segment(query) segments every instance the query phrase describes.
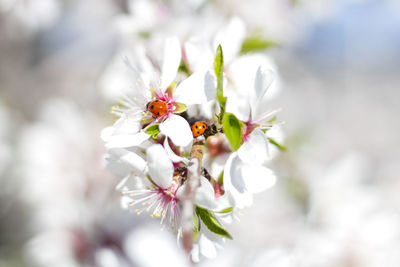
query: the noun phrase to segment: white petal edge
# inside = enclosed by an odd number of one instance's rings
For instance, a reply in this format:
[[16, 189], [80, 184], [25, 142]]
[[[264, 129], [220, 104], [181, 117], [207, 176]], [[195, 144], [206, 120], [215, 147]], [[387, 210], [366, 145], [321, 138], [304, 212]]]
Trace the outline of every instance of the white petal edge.
[[193, 139], [192, 133], [190, 127], [190, 126], [186, 120], [182, 117], [178, 115], [173, 114], [163, 122], [159, 125], [160, 132], [165, 135], [169, 137], [175, 145], [180, 146], [187, 146]]
[[141, 131], [135, 134], [119, 134], [109, 137], [107, 142], [105, 145], [107, 149], [116, 148], [126, 148], [140, 145], [150, 137], [151, 136], [142, 131]]
[[125, 191], [135, 189], [143, 188], [143, 182], [141, 178], [140, 177], [129, 174], [120, 181], [116, 187], [116, 190], [119, 191]]
[[244, 23], [239, 17], [235, 17], [230, 20], [230, 22], [218, 32], [214, 40], [214, 48], [216, 49], [219, 44], [221, 44], [223, 50], [224, 56], [224, 62], [229, 63], [233, 60], [235, 56], [239, 54], [246, 32], [246, 28]]
[[233, 94], [228, 97], [226, 104], [226, 112], [233, 113], [239, 120], [244, 121], [249, 121], [251, 114], [251, 108], [247, 100], [239, 97]]
[[253, 164], [260, 165], [266, 162], [269, 157], [268, 142], [267, 138], [263, 132], [259, 129], [255, 129], [250, 135], [248, 140], [244, 142], [238, 150], [238, 155], [242, 161], [249, 164]]
[[178, 69], [181, 61], [181, 47], [178, 38], [173, 37], [167, 39], [164, 48], [164, 56], [162, 65], [161, 82], [161, 88], [163, 93], [167, 87], [173, 82], [177, 74]]
[[234, 151], [228, 159], [225, 165], [224, 172], [224, 178], [223, 180], [225, 192], [231, 196], [235, 206], [239, 208], [243, 208], [252, 205], [252, 195], [247, 191], [245, 181], [244, 183], [241, 168], [243, 163], [236, 154], [238, 153]]
[[194, 72], [198, 71], [202, 71], [207, 69], [211, 69], [213, 67], [213, 63], [214, 57], [211, 45], [202, 38], [193, 37], [186, 41], [184, 45], [185, 52], [186, 58], [189, 64], [190, 70]]
[[214, 210], [215, 210], [217, 206], [216, 203], [215, 194], [213, 186], [211, 184], [205, 177], [201, 176], [200, 185], [197, 189], [195, 199], [196, 206], [197, 205], [207, 209]]
[[214, 242], [209, 239], [208, 239], [206, 235], [201, 233], [199, 237], [199, 242], [198, 242], [200, 250], [200, 253], [207, 258], [212, 259], [216, 257], [217, 255], [217, 251]]
[[114, 158], [118, 158], [117, 162], [119, 162], [126, 165], [131, 168], [132, 171], [136, 174], [141, 176], [145, 174], [147, 170], [147, 165], [145, 160], [141, 157], [135, 153], [121, 148], [113, 148], [108, 151]]
[[[204, 208], [211, 210], [217, 210], [216, 208], [218, 207], [216, 201], [213, 187], [211, 184], [205, 177], [201, 176], [200, 185], [197, 189], [195, 197], [195, 204]], [[179, 199], [182, 199], [184, 196], [186, 188], [186, 183], [185, 183], [178, 189], [176, 194]]]
[[257, 69], [256, 76], [254, 82], [254, 91], [255, 93], [250, 102], [252, 108], [252, 112], [253, 120], [257, 117], [260, 112], [262, 112], [260, 104], [263, 100], [266, 93], [274, 80], [275, 75], [273, 71], [264, 69], [263, 70], [261, 66]]
[[276, 177], [272, 170], [263, 166], [248, 165], [244, 165], [241, 169], [242, 176], [244, 179], [245, 185], [247, 190], [252, 193], [259, 193], [275, 185], [276, 181]]
[[112, 136], [115, 130], [114, 127], [110, 126], [111, 127], [107, 127], [103, 129], [102, 128], [101, 134], [101, 138], [104, 142], [108, 142], [109, 140]]
[[207, 101], [207, 97], [205, 91], [206, 91], [205, 86], [209, 86], [210, 82], [206, 81], [207, 75], [206, 77], [207, 72], [196, 72], [180, 83], [175, 90], [173, 94], [175, 101], [186, 104], [186, 105], [206, 103]]
[[166, 152], [163, 147], [159, 144], [155, 144], [150, 147], [146, 150], [148, 166], [148, 170], [151, 178], [159, 187], [166, 189], [170, 187], [172, 182], [174, 169], [173, 165], [171, 161], [168, 157]]
[[165, 138], [164, 143], [164, 148], [167, 154], [171, 161], [176, 162], [174, 163], [181, 162], [182, 162], [186, 164], [189, 163], [189, 159], [176, 155], [169, 145], [168, 138]]
[[192, 261], [196, 263], [199, 262], [200, 262], [200, 249], [199, 244], [193, 244], [193, 246], [191, 252], [191, 257]]

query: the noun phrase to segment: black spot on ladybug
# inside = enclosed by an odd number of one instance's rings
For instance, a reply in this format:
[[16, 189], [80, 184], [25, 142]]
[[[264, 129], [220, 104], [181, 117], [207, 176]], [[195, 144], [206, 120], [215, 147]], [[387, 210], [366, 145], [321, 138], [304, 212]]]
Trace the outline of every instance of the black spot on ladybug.
[[152, 111], [154, 109], [154, 105], [151, 105], [150, 108]]
[[198, 127], [196, 124], [195, 128], [197, 129]]
[[200, 131], [197, 131], [197, 134], [200, 134]]
[[160, 112], [157, 112], [158, 117], [160, 114]]

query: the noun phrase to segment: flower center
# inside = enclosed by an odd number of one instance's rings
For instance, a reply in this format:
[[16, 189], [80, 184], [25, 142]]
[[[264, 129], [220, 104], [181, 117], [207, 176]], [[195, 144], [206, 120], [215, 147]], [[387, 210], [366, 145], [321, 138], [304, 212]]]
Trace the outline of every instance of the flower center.
[[179, 184], [178, 178], [174, 178], [170, 187], [166, 189], [159, 188], [159, 192], [163, 197], [165, 201], [177, 201], [176, 193], [180, 185]]
[[148, 110], [157, 120], [162, 121], [169, 117], [175, 110], [176, 108], [175, 101], [167, 94], [161, 94], [161, 93], [155, 95], [155, 100], [154, 100], [148, 104]]
[[245, 122], [245, 124], [243, 128], [242, 129], [243, 137], [245, 142], [248, 141], [249, 137], [249, 136], [252, 132], [252, 131], [258, 127], [258, 124], [254, 123], [250, 121], [249, 122]]

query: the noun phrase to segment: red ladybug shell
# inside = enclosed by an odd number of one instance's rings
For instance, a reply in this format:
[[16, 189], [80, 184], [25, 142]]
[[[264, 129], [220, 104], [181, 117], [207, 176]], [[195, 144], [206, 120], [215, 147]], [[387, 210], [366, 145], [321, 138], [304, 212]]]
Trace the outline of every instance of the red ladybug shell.
[[147, 107], [148, 111], [152, 113], [153, 116], [157, 118], [167, 114], [168, 110], [168, 105], [163, 101], [159, 100], [155, 100], [153, 101], [148, 103]]
[[203, 134], [207, 128], [207, 124], [201, 121], [197, 121], [199, 122], [195, 122], [191, 127], [192, 133], [194, 137], [197, 137]]

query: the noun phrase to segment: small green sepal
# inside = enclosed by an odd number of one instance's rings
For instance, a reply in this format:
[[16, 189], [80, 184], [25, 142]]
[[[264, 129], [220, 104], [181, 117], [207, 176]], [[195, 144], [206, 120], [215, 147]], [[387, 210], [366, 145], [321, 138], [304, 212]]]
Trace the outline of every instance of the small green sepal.
[[215, 212], [218, 213], [224, 214], [232, 212], [234, 208], [233, 207], [229, 207], [222, 210], [218, 211]]
[[269, 143], [270, 143], [276, 147], [280, 150], [285, 151], [287, 150], [287, 147], [282, 144], [281, 144], [274, 139], [269, 137], [268, 138]]
[[207, 227], [210, 231], [225, 238], [229, 239], [233, 239], [229, 232], [224, 228], [222, 226], [217, 219], [212, 211], [196, 206], [196, 213], [198, 216]]
[[160, 131], [159, 128], [159, 124], [154, 124], [149, 126], [145, 129], [145, 133], [151, 135], [153, 139], [157, 139], [157, 137]]
[[187, 110], [187, 106], [186, 105], [182, 103], [177, 102], [174, 104], [175, 108], [173, 112], [178, 114], [181, 113], [185, 112]]

